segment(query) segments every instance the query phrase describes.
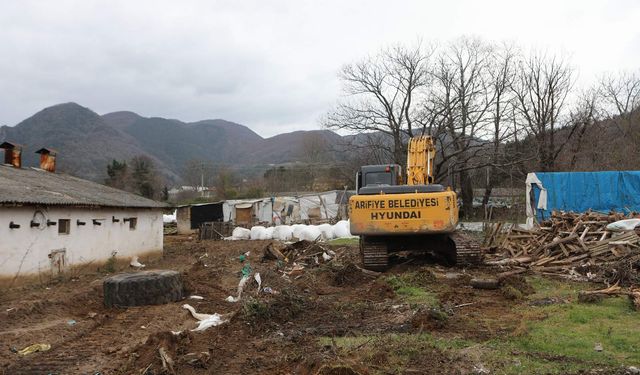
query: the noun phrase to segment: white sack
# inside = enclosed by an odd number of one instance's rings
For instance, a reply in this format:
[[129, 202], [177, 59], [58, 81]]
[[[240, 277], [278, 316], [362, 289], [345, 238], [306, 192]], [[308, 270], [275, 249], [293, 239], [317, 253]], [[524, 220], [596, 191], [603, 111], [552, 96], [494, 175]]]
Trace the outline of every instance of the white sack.
[[350, 226], [349, 221], [343, 220], [341, 220], [333, 226], [333, 233], [335, 238], [345, 238], [352, 237], [351, 233], [350, 232]]
[[299, 239], [301, 239], [301, 232], [308, 226], [304, 224], [295, 224], [291, 226], [291, 227], [293, 231], [293, 237]]
[[236, 227], [232, 232], [232, 238], [235, 239], [250, 239], [251, 233], [252, 232], [248, 229], [240, 227]]
[[326, 240], [330, 240], [334, 238], [333, 227], [331, 224], [320, 224], [322, 225], [318, 225], [318, 229], [321, 231], [323, 239]]
[[275, 227], [274, 226], [273, 234], [272, 238], [276, 240], [285, 241], [289, 241], [291, 240], [293, 235], [293, 231], [291, 227], [287, 225], [279, 225]]
[[300, 240], [315, 241], [322, 237], [322, 233], [318, 227], [317, 226], [309, 225], [310, 226], [306, 226], [300, 230], [300, 234], [298, 237]]
[[266, 237], [265, 239], [273, 239], [274, 231], [275, 231], [275, 227], [267, 227], [265, 231]]
[[266, 228], [262, 226], [253, 226], [250, 231], [250, 239], [253, 240], [262, 240], [266, 239]]

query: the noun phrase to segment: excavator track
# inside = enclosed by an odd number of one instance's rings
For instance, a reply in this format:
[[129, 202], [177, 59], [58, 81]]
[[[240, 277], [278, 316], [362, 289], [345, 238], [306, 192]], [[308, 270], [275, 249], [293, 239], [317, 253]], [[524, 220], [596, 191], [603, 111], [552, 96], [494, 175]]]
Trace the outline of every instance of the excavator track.
[[360, 236], [360, 249], [364, 268], [369, 270], [380, 271], [386, 270], [388, 266], [388, 248], [386, 242], [382, 241], [377, 241], [365, 236]]
[[448, 237], [455, 243], [456, 259], [456, 265], [461, 266], [468, 266], [479, 265], [483, 263], [483, 252], [478, 242], [469, 236], [459, 232], [455, 232]]

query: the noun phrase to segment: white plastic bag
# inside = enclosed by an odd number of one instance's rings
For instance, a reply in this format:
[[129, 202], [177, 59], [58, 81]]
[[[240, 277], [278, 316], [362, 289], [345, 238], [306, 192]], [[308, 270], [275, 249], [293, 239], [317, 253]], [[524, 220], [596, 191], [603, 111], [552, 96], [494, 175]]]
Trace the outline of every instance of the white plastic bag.
[[629, 231], [633, 230], [636, 226], [640, 225], [640, 219], [625, 219], [627, 220], [622, 220], [611, 223], [606, 226], [606, 230], [611, 231], [617, 232], [620, 231]]

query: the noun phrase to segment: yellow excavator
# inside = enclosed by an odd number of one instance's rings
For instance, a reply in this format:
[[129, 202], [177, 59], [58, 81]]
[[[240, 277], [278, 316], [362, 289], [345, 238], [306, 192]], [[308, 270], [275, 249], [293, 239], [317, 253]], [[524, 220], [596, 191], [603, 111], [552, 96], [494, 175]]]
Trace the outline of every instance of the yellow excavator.
[[351, 233], [360, 236], [360, 250], [364, 267], [371, 270], [382, 271], [388, 267], [390, 253], [400, 251], [419, 251], [428, 252], [440, 257], [448, 264], [469, 265], [481, 263], [482, 253], [478, 245], [464, 235], [455, 231], [460, 217], [456, 193], [450, 189], [434, 183], [434, 162], [436, 151], [433, 139], [429, 136], [420, 136], [409, 139], [408, 149], [406, 182], [404, 184], [400, 166], [396, 164], [362, 166], [356, 176], [356, 194], [349, 199]]

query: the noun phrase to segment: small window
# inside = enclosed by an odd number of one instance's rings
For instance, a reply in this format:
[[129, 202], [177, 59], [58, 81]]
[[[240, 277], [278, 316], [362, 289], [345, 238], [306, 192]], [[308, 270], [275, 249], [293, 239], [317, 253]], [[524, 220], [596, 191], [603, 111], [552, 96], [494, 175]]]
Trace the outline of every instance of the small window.
[[61, 234], [69, 234], [70, 232], [70, 219], [59, 219], [58, 222], [58, 233]]
[[135, 230], [137, 225], [137, 218], [129, 218], [129, 229], [131, 230]]

